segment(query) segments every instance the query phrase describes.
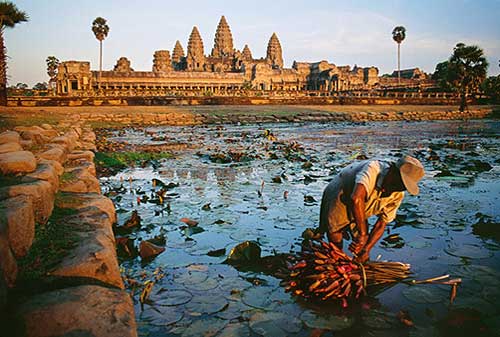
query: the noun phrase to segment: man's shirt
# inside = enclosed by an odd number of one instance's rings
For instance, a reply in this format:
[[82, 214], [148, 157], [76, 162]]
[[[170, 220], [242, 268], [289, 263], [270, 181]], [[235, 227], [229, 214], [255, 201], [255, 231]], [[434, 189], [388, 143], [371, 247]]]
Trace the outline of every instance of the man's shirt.
[[373, 215], [379, 216], [382, 221], [388, 223], [394, 220], [397, 211], [404, 197], [404, 192], [394, 192], [387, 196], [382, 198], [382, 183], [389, 170], [391, 163], [380, 160], [367, 160], [354, 163], [344, 168], [330, 183], [324, 191], [321, 207], [320, 222], [320, 227], [328, 226], [329, 230], [337, 231], [354, 222], [351, 196], [357, 183], [364, 185], [366, 190], [365, 213], [367, 218]]

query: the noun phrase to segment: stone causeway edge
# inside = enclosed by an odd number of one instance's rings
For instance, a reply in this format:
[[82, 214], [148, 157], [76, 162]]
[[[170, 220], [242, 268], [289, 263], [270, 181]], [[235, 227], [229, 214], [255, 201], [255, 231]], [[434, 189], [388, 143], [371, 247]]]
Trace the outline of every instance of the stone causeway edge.
[[[56, 126], [45, 124], [40, 126], [18, 127], [0, 134], [0, 313], [8, 313], [10, 327], [1, 329], [0, 335], [10, 329], [16, 334], [33, 337], [78, 335], [101, 336], [137, 336], [137, 332], [133, 304], [130, 295], [124, 290], [115, 249], [115, 241], [112, 226], [116, 221], [115, 209], [111, 200], [102, 195], [94, 164], [94, 158], [96, 134], [76, 119], [63, 121]], [[35, 239], [35, 226], [45, 226], [53, 213], [54, 209], [65, 211], [60, 219], [76, 238], [74, 246], [46, 276], [59, 281], [58, 285], [22, 296], [8, 296], [16, 291], [19, 260], [28, 254]]]

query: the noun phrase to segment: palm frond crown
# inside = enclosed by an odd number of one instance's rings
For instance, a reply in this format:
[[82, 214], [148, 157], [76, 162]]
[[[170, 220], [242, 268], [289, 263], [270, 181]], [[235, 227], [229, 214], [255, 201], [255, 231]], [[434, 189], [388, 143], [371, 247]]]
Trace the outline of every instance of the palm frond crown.
[[402, 26], [398, 26], [394, 28], [392, 32], [393, 40], [397, 42], [398, 44], [402, 42], [405, 39], [406, 35], [406, 28]]
[[0, 2], [0, 29], [3, 29], [5, 27], [13, 28], [17, 23], [28, 21], [29, 18], [27, 14], [16, 7], [16, 5], [10, 2]]
[[109, 27], [107, 24], [107, 20], [101, 17], [98, 17], [93, 21], [92, 26], [92, 30], [97, 39], [100, 41], [104, 40], [107, 36], [109, 32]]

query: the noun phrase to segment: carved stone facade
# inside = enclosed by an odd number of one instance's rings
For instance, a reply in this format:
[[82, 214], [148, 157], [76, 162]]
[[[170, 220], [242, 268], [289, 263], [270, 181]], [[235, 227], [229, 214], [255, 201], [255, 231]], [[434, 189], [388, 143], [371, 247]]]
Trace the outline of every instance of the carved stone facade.
[[[383, 88], [392, 86], [393, 81], [378, 76], [377, 67], [339, 66], [326, 61], [314, 62], [293, 62], [292, 68], [284, 68], [282, 47], [277, 35], [273, 33], [269, 40], [265, 58], [255, 59], [246, 44], [242, 51], [234, 49], [233, 37], [227, 19], [222, 16], [217, 27], [213, 46], [210, 55], [205, 55], [202, 37], [197, 27], [193, 28], [188, 40], [186, 55], [180, 42], [176, 40], [171, 59], [169, 50], [156, 51], [153, 58], [153, 71], [134, 71], [130, 66], [130, 61], [124, 57], [119, 59], [113, 71], [103, 71], [100, 80], [97, 71], [90, 71], [90, 62], [67, 61], [60, 64], [57, 80], [57, 94], [62, 95], [91, 95], [96, 93], [113, 96], [140, 95], [182, 95], [187, 92], [208, 95], [215, 95], [250, 89], [262, 91], [287, 92], [300, 91], [342, 92], [356, 90], [372, 90], [380, 87], [383, 81]], [[413, 69], [410, 79], [405, 79], [409, 86], [420, 83], [416, 78], [420, 74]]]
[[117, 72], [121, 72], [126, 73], [134, 71], [131, 67], [131, 62], [125, 57], [120, 57], [117, 61], [116, 65], [114, 67], [114, 71]]

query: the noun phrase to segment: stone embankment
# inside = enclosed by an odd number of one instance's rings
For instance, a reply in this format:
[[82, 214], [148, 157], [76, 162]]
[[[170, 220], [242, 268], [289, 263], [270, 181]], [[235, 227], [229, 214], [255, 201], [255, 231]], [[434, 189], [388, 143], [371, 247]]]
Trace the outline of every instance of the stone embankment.
[[201, 124], [232, 124], [239, 123], [243, 124], [264, 123], [273, 123], [292, 122], [296, 123], [313, 122], [321, 123], [332, 122], [357, 122], [380, 121], [416, 121], [439, 120], [470, 119], [485, 118], [489, 116], [492, 112], [491, 108], [479, 108], [464, 112], [460, 112], [451, 109], [447, 111], [442, 110], [430, 111], [414, 110], [416, 111], [365, 111], [347, 112], [325, 111], [304, 112], [293, 114], [272, 114], [262, 115], [245, 113], [216, 115], [212, 114], [201, 114], [196, 120], [201, 120]]
[[[0, 134], [0, 313], [2, 317], [0, 334], [40, 337], [45, 336], [137, 336], [132, 299], [124, 289], [117, 260], [112, 224], [117, 220], [113, 203], [101, 193], [94, 166], [95, 133], [78, 122], [71, 123], [67, 121], [55, 127], [48, 125], [28, 127], [18, 127]], [[48, 232], [62, 237], [56, 238], [43, 236]], [[43, 240], [53, 240], [51, 244], [44, 246]], [[34, 263], [25, 263], [31, 258]]]
[[94, 123], [109, 123], [125, 125], [179, 125], [230, 124], [278, 123], [289, 122], [301, 123], [306, 122], [316, 122], [320, 123], [333, 122], [356, 122], [379, 121], [415, 121], [438, 120], [469, 119], [486, 118], [492, 114], [492, 107], [476, 107], [464, 112], [458, 112], [455, 106], [448, 109], [439, 108], [431, 109], [414, 108], [414, 110], [406, 108], [399, 110], [394, 108], [383, 110], [379, 108], [353, 111], [349, 109], [343, 110], [338, 107], [334, 109], [327, 106], [316, 106], [302, 109], [295, 107], [285, 107], [280, 111], [274, 108], [271, 112], [249, 109], [234, 112], [225, 107], [221, 113], [214, 107], [189, 110], [182, 112], [169, 112], [165, 113], [151, 112], [124, 111], [106, 112], [80, 112], [79, 116], [83, 120]]

